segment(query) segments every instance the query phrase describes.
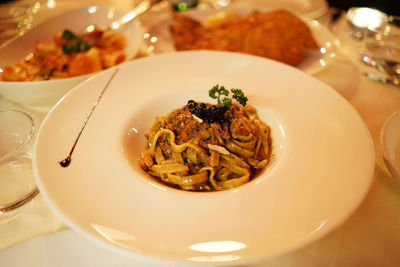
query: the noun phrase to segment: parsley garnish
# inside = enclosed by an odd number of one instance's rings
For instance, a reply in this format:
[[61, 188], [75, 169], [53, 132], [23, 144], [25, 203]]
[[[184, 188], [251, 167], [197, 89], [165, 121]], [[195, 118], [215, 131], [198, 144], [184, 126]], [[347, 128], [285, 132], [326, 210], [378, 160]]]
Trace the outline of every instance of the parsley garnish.
[[63, 31], [62, 36], [61, 38], [67, 40], [67, 41], [77, 39], [79, 38], [71, 31], [67, 29]]
[[62, 47], [63, 53], [67, 55], [72, 53], [74, 49], [74, 47], [72, 46], [64, 45], [60, 46]]
[[49, 70], [51, 71], [45, 72], [45, 70], [46, 66], [44, 65], [42, 65], [39, 70], [35, 75], [40, 77], [44, 80], [49, 80], [50, 78], [53, 74], [53, 72], [57, 69], [53, 68]]
[[66, 40], [67, 42], [68, 43], [61, 46], [64, 54], [72, 54], [70, 53], [77, 52], [75, 53], [86, 51], [90, 49], [90, 48], [89, 44], [78, 38], [78, 36], [76, 35], [71, 31], [67, 29], [63, 31], [62, 35], [62, 39]]
[[[229, 90], [231, 91], [228, 90], [223, 86], [216, 85], [210, 89], [209, 92], [209, 96], [214, 99], [217, 99], [219, 105], [226, 106], [229, 110], [232, 104], [232, 100], [234, 99], [238, 102], [243, 106], [245, 106], [248, 100], [248, 98], [246, 97], [241, 89], [233, 88]], [[231, 92], [232, 93], [232, 97], [230, 99], [229, 94]]]
[[245, 106], [248, 100], [248, 98], [246, 97], [241, 89], [233, 88], [232, 87], [231, 91], [233, 95], [232, 97], [238, 101], [242, 106]]

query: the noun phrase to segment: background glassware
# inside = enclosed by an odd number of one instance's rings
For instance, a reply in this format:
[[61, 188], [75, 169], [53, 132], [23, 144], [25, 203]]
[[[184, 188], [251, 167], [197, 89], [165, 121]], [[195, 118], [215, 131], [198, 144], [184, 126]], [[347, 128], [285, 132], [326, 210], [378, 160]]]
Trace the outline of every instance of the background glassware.
[[380, 135], [380, 140], [383, 156], [385, 163], [393, 177], [400, 183], [400, 121], [400, 110], [397, 110], [390, 115], [383, 124]]
[[362, 49], [360, 51], [374, 60], [375, 60], [376, 64], [380, 65], [386, 74], [393, 75], [400, 75], [400, 17], [394, 16], [388, 16], [388, 17], [384, 24], [380, 28], [373, 30], [367, 29], [364, 35]]
[[31, 6], [26, 3], [13, 3], [1, 4], [0, 2], [0, 46], [5, 42], [15, 36], [23, 34], [27, 30], [31, 28], [32, 19], [33, 19]]
[[21, 111], [13, 110], [4, 110], [0, 112], [0, 214], [4, 212], [9, 211], [24, 204], [36, 195], [38, 191], [34, 181], [32, 170], [32, 143], [35, 131], [35, 125], [33, 119], [27, 114]]
[[349, 32], [350, 36], [361, 41], [364, 37], [364, 33], [368, 30], [374, 31], [380, 29], [387, 20], [388, 16], [384, 13], [376, 9], [364, 7], [352, 7], [347, 11], [346, 16], [347, 23], [348, 27], [347, 31]]

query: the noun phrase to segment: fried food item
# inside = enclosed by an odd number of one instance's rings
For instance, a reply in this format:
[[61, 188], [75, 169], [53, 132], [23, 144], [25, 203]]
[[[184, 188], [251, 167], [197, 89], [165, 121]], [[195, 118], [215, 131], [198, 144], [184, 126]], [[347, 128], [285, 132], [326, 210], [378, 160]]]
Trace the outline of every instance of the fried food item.
[[216, 27], [206, 27], [198, 22], [179, 13], [175, 14], [175, 22], [170, 27], [175, 47], [178, 51], [185, 50], [196, 50], [201, 49], [229, 51], [246, 53], [265, 57], [291, 65], [296, 65], [300, 63], [306, 55], [308, 49], [318, 49], [318, 45], [313, 37], [311, 32], [307, 25], [300, 19], [288, 11], [282, 10], [265, 13], [259, 12], [255, 12], [249, 15], [241, 17], [237, 16]]

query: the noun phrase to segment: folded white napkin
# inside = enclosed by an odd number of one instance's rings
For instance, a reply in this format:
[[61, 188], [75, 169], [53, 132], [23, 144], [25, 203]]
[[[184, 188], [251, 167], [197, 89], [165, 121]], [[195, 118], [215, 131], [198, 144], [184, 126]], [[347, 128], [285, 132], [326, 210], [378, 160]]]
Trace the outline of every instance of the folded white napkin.
[[68, 228], [49, 208], [42, 198], [42, 197], [39, 193], [35, 198], [23, 206], [6, 213], [0, 214], [0, 250], [19, 242], [32, 238], [39, 235], [58, 231]]

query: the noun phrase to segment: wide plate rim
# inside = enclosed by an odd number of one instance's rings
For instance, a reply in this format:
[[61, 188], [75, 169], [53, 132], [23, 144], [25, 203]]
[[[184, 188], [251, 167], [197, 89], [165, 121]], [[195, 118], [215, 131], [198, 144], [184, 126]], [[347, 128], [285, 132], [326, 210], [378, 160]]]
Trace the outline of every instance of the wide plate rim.
[[[269, 257], [294, 250], [318, 239], [332, 231], [354, 212], [354, 210], [358, 207], [368, 191], [372, 181], [375, 158], [374, 149], [371, 137], [367, 128], [358, 113], [349, 103], [330, 87], [296, 69], [287, 66], [281, 63], [277, 63], [270, 60], [249, 55], [236, 54], [227, 52], [201, 51], [191, 52], [181, 52], [173, 54], [165, 54], [152, 57], [139, 59], [121, 67], [122, 68], [129, 68], [129, 66], [139, 64], [144, 61], [155, 61], [168, 58], [197, 56], [202, 58], [211, 57], [231, 57], [237, 59], [242, 59], [259, 61], [263, 61], [266, 65], [287, 68], [289, 72], [293, 71], [294, 74], [303, 76], [307, 79], [311, 79], [315, 82], [321, 85], [322, 90], [329, 91], [332, 96], [342, 100], [344, 105], [347, 105], [353, 116], [357, 117], [363, 128], [362, 130], [365, 135], [366, 142], [370, 146], [366, 149], [369, 155], [370, 166], [367, 166], [368, 170], [366, 172], [368, 174], [363, 183], [362, 189], [358, 194], [357, 200], [353, 200], [352, 207], [345, 212], [335, 224], [322, 227], [324, 230], [318, 230], [305, 240], [299, 240], [287, 249], [266, 255], [258, 255], [258, 256], [218, 264], [242, 264], [260, 260]], [[58, 205], [54, 201], [47, 190], [46, 186], [42, 182], [37, 164], [37, 159], [34, 155], [33, 163], [33, 167], [35, 178], [45, 200], [56, 213], [72, 228], [85, 236], [89, 239], [99, 241], [98, 243], [106, 247], [111, 247], [116, 251], [128, 253], [132, 253], [137, 257], [143, 260], [147, 260], [157, 255], [144, 252], [133, 251], [100, 239], [77, 224], [62, 212]], [[100, 75], [96, 75], [78, 86], [63, 98], [67, 99], [81, 88], [85, 88], [91, 81], [100, 77]], [[46, 117], [39, 131], [39, 135], [45, 129], [47, 121], [51, 118], [53, 112], [63, 105], [63, 101], [60, 101]], [[169, 261], [179, 262], [184, 264], [193, 263], [181, 258], [167, 257], [161, 257], [160, 263], [171, 262]], [[38, 138], [34, 148], [35, 154], [39, 148], [40, 137]]]

